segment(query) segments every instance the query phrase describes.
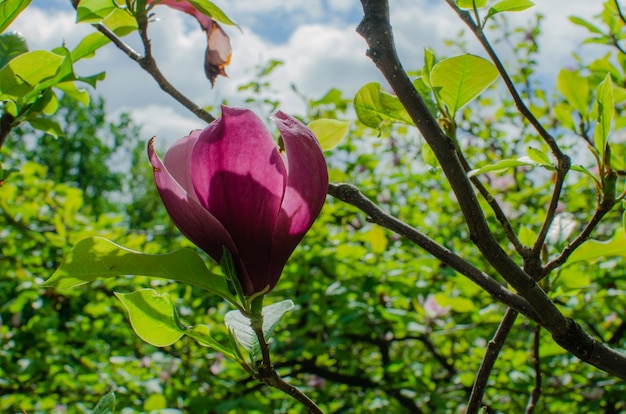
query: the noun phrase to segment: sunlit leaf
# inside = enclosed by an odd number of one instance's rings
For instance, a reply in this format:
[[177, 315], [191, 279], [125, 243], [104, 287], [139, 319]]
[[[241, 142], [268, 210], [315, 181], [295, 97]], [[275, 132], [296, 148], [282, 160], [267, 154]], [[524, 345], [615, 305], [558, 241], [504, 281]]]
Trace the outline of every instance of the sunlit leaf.
[[180, 339], [184, 334], [184, 330], [178, 326], [177, 319], [175, 315], [176, 310], [168, 294], [160, 294], [153, 289], [141, 289], [131, 293], [115, 293], [128, 312], [129, 319], [134, 331], [141, 339], [150, 344], [155, 346], [162, 347], [171, 345]]
[[379, 128], [384, 122], [397, 122], [409, 125], [413, 125], [412, 120], [402, 105], [397, 97], [381, 90], [380, 84], [376, 82], [365, 84], [357, 93], [354, 99], [354, 107], [360, 121], [365, 125], [374, 128]]
[[229, 25], [236, 25], [236, 23], [229, 18], [223, 11], [212, 2], [208, 0], [188, 0], [197, 10], [206, 15], [210, 17], [217, 22]]
[[64, 56], [49, 51], [41, 50], [34, 51], [21, 54], [13, 59], [5, 66], [0, 71], [0, 99], [9, 99], [22, 97], [36, 88], [44, 80], [54, 77], [59, 71], [64, 60]]
[[456, 2], [458, 7], [464, 9], [473, 9], [474, 7], [478, 8], [482, 8], [486, 6], [487, 2], [487, 0], [457, 0]]
[[578, 72], [565, 69], [562, 69], [558, 74], [556, 86], [559, 91], [570, 105], [583, 116], [587, 115], [589, 111], [589, 94], [590, 96], [589, 86], [587, 78], [581, 76]]
[[77, 10], [77, 16], [76, 21], [86, 23], [98, 23], [105, 19], [106, 17], [118, 7], [114, 1], [115, 0], [82, 0], [78, 3]]
[[582, 26], [586, 28], [591, 32], [597, 34], [602, 34], [602, 30], [596, 26], [589, 22], [579, 17], [574, 16], [570, 16], [568, 19], [573, 23], [577, 25]]
[[626, 233], [621, 229], [616, 231], [611, 239], [605, 241], [589, 240], [583, 243], [579, 248], [575, 250], [569, 258], [567, 263], [574, 263], [580, 261], [586, 261], [590, 262], [600, 258], [612, 256], [626, 256]]
[[594, 145], [598, 152], [601, 160], [603, 161], [609, 134], [615, 110], [614, 105], [613, 86], [610, 74], [607, 74], [596, 90], [596, 100], [598, 107], [598, 115], [597, 124], [594, 130]]
[[430, 77], [430, 81], [433, 88], [438, 95], [440, 99], [448, 108], [449, 112], [453, 115], [461, 108], [474, 99], [498, 78], [498, 72], [494, 65], [487, 60], [477, 56], [466, 54], [442, 60], [433, 67]]
[[330, 150], [336, 147], [347, 134], [350, 126], [350, 122], [340, 120], [323, 118], [325, 119], [317, 119], [310, 122], [308, 126], [315, 135], [324, 151]]
[[2, 0], [0, 3], [0, 33], [4, 32], [6, 29], [13, 21], [31, 2], [31, 0]]
[[437, 303], [443, 308], [450, 307], [453, 311], [458, 312], [470, 312], [475, 310], [475, 305], [470, 299], [462, 297], [451, 297], [444, 293], [438, 293], [434, 295], [434, 296]]
[[190, 284], [214, 293], [224, 298], [234, 300], [228, 288], [225, 278], [209, 271], [201, 257], [191, 249], [181, 249], [167, 254], [155, 255], [138, 252], [120, 246], [104, 238], [98, 237], [83, 239], [76, 244], [50, 279], [45, 282], [45, 286], [51, 286], [63, 291], [102, 278], [107, 278], [125, 275], [141, 275], [173, 280]]
[[495, 4], [490, 8], [485, 20], [489, 18], [498, 13], [507, 12], [518, 12], [523, 11], [535, 5], [533, 2], [528, 0], [502, 0]]

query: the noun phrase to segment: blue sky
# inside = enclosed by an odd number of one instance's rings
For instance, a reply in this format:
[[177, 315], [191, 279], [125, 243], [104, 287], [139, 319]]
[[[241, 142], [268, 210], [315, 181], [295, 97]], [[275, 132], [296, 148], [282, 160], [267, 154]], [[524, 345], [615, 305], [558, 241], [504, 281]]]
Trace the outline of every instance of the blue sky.
[[[353, 95], [364, 83], [383, 80], [365, 54], [367, 46], [355, 31], [362, 12], [359, 0], [214, 0], [242, 29], [226, 28], [233, 44], [233, 59], [227, 70], [230, 78], [219, 78], [213, 90], [204, 76], [202, 67], [206, 38], [193, 18], [165, 7], [155, 8], [158, 20], [151, 24], [150, 31], [154, 52], [161, 69], [174, 85], [199, 105], [217, 105], [225, 99], [234, 104], [243, 103], [238, 87], [253, 80], [258, 67], [273, 58], [286, 62], [270, 78], [272, 88], [271, 97], [281, 99], [284, 112], [296, 114], [303, 112], [302, 100], [291, 90], [292, 84], [308, 97], [318, 98], [331, 88], [338, 88]], [[110, 44], [99, 51], [95, 58], [77, 64], [78, 73], [85, 76], [106, 69], [108, 78], [98, 86], [97, 93], [104, 96], [111, 113], [129, 112], [142, 124], [147, 138], [155, 134], [170, 142], [195, 128], [203, 128], [203, 124], [158, 88], [154, 82], [120, 51]], [[391, 0], [391, 17], [399, 53], [406, 69], [419, 69], [422, 64], [424, 48], [434, 48], [440, 56], [451, 53], [443, 45], [444, 40], [453, 37], [464, 27], [443, 0]], [[561, 1], [537, 0], [537, 7], [526, 12], [511, 14], [512, 24], [525, 24], [537, 11], [545, 14], [541, 43], [540, 72], [548, 82], [554, 79], [559, 68], [573, 61], [570, 52], [581, 49], [577, 46], [586, 32], [566, 21], [570, 14], [588, 17], [601, 11], [601, 2], [582, 0]], [[49, 49], [64, 43], [71, 49], [84, 36], [93, 30], [88, 24], [75, 25], [70, 0], [33, 0], [30, 6], [9, 29], [18, 30], [24, 35], [32, 49]], [[467, 38], [470, 52], [484, 55], [473, 39]], [[141, 46], [134, 35], [123, 38], [137, 49]]]

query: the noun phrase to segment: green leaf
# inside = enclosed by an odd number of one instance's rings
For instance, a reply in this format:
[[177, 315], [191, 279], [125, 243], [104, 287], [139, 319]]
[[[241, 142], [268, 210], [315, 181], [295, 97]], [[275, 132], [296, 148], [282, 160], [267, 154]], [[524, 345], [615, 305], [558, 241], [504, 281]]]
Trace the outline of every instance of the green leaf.
[[92, 414], [113, 414], [115, 407], [116, 399], [114, 391], [111, 391], [102, 397], [94, 409]]
[[308, 126], [315, 135], [324, 151], [330, 150], [336, 147], [347, 134], [350, 126], [350, 121], [345, 121], [325, 118], [314, 120], [309, 123]]
[[236, 23], [229, 18], [223, 11], [212, 2], [208, 0], [189, 0], [189, 4], [190, 3], [199, 11], [205, 15], [210, 17], [217, 22], [229, 25], [236, 25]]
[[504, 159], [497, 162], [493, 164], [486, 165], [477, 169], [472, 170], [468, 172], [468, 176], [470, 177], [488, 172], [502, 172], [510, 168], [522, 166], [541, 166], [547, 169], [554, 169], [550, 163], [549, 165], [539, 164], [535, 162], [528, 157], [522, 157], [518, 159]]
[[532, 147], [528, 147], [526, 151], [528, 156], [531, 160], [537, 164], [541, 165], [544, 164], [549, 164], [547, 165], [553, 164], [548, 155], [541, 151], [537, 149]]
[[0, 70], [0, 99], [11, 99], [23, 97], [37, 87], [45, 80], [54, 77], [60, 70], [64, 60], [64, 56], [49, 51], [41, 50], [24, 53], [16, 57]]
[[605, 161], [604, 155], [606, 151], [606, 147], [608, 142], [608, 136], [610, 131], [615, 109], [614, 105], [613, 86], [610, 74], [607, 74], [604, 79], [599, 85], [596, 91], [596, 100], [598, 107], [598, 122], [594, 130], [594, 145], [598, 152], [600, 160]]
[[76, 22], [91, 23], [100, 23], [111, 13], [118, 8], [114, 0], [82, 0], [78, 3], [77, 10], [77, 15]]
[[434, 295], [434, 297], [437, 303], [442, 307], [450, 307], [453, 311], [458, 312], [470, 312], [475, 310], [475, 306], [472, 300], [462, 297], [451, 297], [444, 293], [438, 293]]
[[442, 102], [447, 106], [452, 116], [461, 108], [474, 99], [498, 78], [498, 72], [495, 66], [487, 60], [477, 56], [467, 54], [442, 60], [433, 67], [430, 77], [430, 81], [433, 89], [439, 97]]
[[534, 2], [527, 0], [502, 0], [494, 5], [490, 8], [485, 20], [489, 18], [498, 13], [507, 12], [517, 12], [522, 11], [534, 6]]
[[588, 98], [590, 94], [588, 80], [580, 75], [579, 72], [562, 69], [558, 74], [556, 86], [559, 91], [563, 96], [583, 117], [587, 115], [589, 111]]
[[60, 125], [55, 121], [51, 119], [47, 118], [29, 118], [28, 123], [34, 128], [38, 130], [42, 131], [56, 139], [58, 137], [63, 135], [63, 131]]
[[28, 47], [26, 42], [24, 38], [18, 33], [7, 33], [0, 35], [0, 68], [4, 67], [9, 61], [18, 56], [24, 53], [28, 52]]
[[571, 22], [577, 25], [582, 26], [586, 28], [591, 32], [597, 34], [603, 34], [602, 30], [598, 28], [598, 27], [587, 21], [581, 18], [574, 16], [570, 16], [569, 19]]
[[412, 120], [402, 105], [397, 97], [381, 90], [380, 84], [376, 82], [365, 84], [357, 93], [354, 99], [354, 107], [360, 121], [365, 125], [374, 128], [379, 128], [384, 122], [397, 122], [409, 125], [413, 125]]
[[435, 64], [435, 57], [434, 52], [430, 49], [426, 48], [424, 51], [424, 64], [421, 73], [422, 78], [424, 83], [430, 88], [432, 87], [430, 80], [432, 69]]
[[62, 82], [55, 85], [55, 87], [63, 92], [67, 96], [81, 103], [85, 106], [89, 106], [90, 97], [88, 92], [84, 89], [79, 89], [76, 85], [74, 81], [68, 82]]
[[185, 332], [185, 335], [196, 340], [200, 345], [204, 346], [209, 347], [223, 354], [227, 357], [237, 361], [239, 359], [233, 349], [224, 346], [218, 342], [211, 336], [209, 327], [203, 324], [199, 324], [188, 328]]
[[486, 6], [487, 0], [457, 0], [456, 2], [458, 7], [462, 9], [473, 9], [475, 4], [476, 9], [477, 8], [482, 8]]
[[101, 237], [93, 237], [82, 240], [74, 246], [67, 256], [64, 261], [44, 285], [54, 287], [62, 291], [102, 278], [108, 278], [123, 275], [142, 275], [178, 281], [196, 286], [216, 294], [229, 301], [235, 300], [228, 288], [225, 278], [209, 271], [201, 257], [191, 249], [181, 249], [170, 253], [159, 255], [146, 254], [127, 249]]
[[31, 0], [4, 0], [0, 2], [0, 33], [4, 32], [6, 29], [13, 21], [31, 2]]
[[184, 335], [184, 330], [178, 325], [175, 308], [168, 294], [160, 294], [153, 289], [141, 289], [131, 293], [115, 293], [128, 312], [131, 325], [136, 334], [144, 341], [154, 346], [161, 347], [172, 345]]
[[[239, 310], [229, 312], [225, 315], [224, 322], [235, 336], [240, 345], [250, 353], [254, 360], [260, 351], [258, 340], [250, 324], [250, 319], [245, 317]], [[293, 302], [289, 299], [263, 307], [263, 331], [266, 341], [270, 338], [274, 329], [285, 314], [294, 308]]]
[[626, 233], [620, 229], [614, 232], [614, 234], [612, 238], [606, 241], [589, 240], [583, 243], [579, 248], [575, 250], [569, 258], [567, 263], [573, 263], [581, 261], [585, 261], [587, 262], [610, 256], [619, 256], [626, 257]]

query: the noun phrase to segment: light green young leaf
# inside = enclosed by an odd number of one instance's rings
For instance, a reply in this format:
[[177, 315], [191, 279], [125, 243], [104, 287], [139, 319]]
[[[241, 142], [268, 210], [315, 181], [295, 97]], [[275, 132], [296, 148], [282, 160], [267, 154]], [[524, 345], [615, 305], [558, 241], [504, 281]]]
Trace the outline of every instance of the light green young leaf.
[[115, 407], [116, 399], [114, 391], [111, 391], [102, 397], [94, 409], [92, 414], [113, 414]]
[[315, 135], [324, 151], [330, 150], [336, 147], [347, 134], [350, 126], [350, 122], [340, 120], [323, 118], [314, 120], [309, 123], [308, 126]]
[[116, 297], [122, 302], [128, 313], [131, 325], [136, 334], [144, 341], [154, 346], [163, 347], [171, 345], [178, 341], [184, 335], [185, 331], [178, 324], [175, 314], [176, 310], [168, 294], [159, 294], [155, 289], [141, 289], [131, 293], [119, 293], [115, 292]]
[[498, 13], [507, 12], [516, 12], [523, 11], [535, 5], [533, 2], [528, 0], [502, 0], [497, 3], [490, 8], [485, 20], [489, 19], [489, 18]]
[[88, 92], [84, 89], [79, 89], [73, 80], [68, 82], [62, 82], [55, 85], [55, 87], [63, 92], [65, 96], [70, 97], [75, 100], [81, 103], [85, 106], [89, 106], [90, 97]]
[[0, 33], [4, 32], [6, 29], [13, 21], [31, 2], [31, 0], [4, 0], [0, 2]]
[[34, 51], [21, 54], [13, 59], [5, 66], [0, 71], [0, 100], [12, 99], [19, 98], [24, 96], [33, 90], [44, 80], [54, 77], [60, 70], [65, 58], [61, 55], [49, 51], [41, 50]]
[[217, 22], [222, 23], [228, 25], [236, 25], [236, 23], [229, 18], [223, 11], [212, 2], [208, 0], [189, 0], [189, 4], [190, 3], [199, 11], [205, 15], [210, 17]]
[[527, 226], [522, 226], [519, 231], [518, 234], [518, 238], [521, 243], [526, 246], [532, 246], [535, 242], [538, 236], [537, 233]]
[[570, 16], [569, 19], [571, 22], [577, 25], [582, 26], [586, 28], [591, 32], [597, 34], [603, 34], [602, 30], [596, 26], [589, 22], [579, 17], [574, 16]]
[[480, 57], [472, 55], [466, 54], [442, 60], [433, 67], [430, 80], [433, 89], [443, 103], [447, 106], [449, 111], [452, 116], [461, 108], [474, 99], [498, 78], [498, 71], [492, 63]]
[[372, 82], [363, 86], [356, 94], [354, 100], [354, 107], [360, 121], [365, 125], [374, 128], [379, 128], [384, 122], [397, 122], [409, 125], [413, 125], [412, 120], [402, 105], [397, 97], [381, 90], [379, 82]]
[[458, 7], [462, 9], [473, 9], [475, 4], [476, 9], [477, 8], [482, 8], [486, 6], [487, 2], [487, 0], [457, 0], [456, 2]]
[[451, 297], [444, 293], [438, 293], [434, 295], [434, 297], [437, 303], [442, 307], [450, 307], [453, 311], [458, 312], [469, 312], [473, 311], [476, 307], [473, 301], [467, 298], [461, 297]]
[[[237, 310], [228, 312], [225, 316], [224, 321], [231, 332], [233, 332], [239, 344], [245, 348], [254, 360], [260, 351], [258, 340], [250, 324], [250, 319], [246, 317]], [[263, 307], [263, 331], [266, 341], [271, 337], [274, 329], [285, 314], [294, 308], [293, 302], [289, 299]]]
[[502, 172], [508, 170], [506, 169], [522, 166], [540, 166], [550, 170], [555, 168], [550, 164], [546, 165], [537, 163], [528, 157], [522, 157], [518, 159], [504, 159], [497, 162], [493, 164], [486, 165], [477, 169], [472, 170], [468, 173], [468, 177], [471, 177], [480, 174], [488, 172]]
[[538, 164], [553, 164], [548, 155], [537, 149], [532, 147], [528, 147], [526, 151], [529, 158], [534, 162]]
[[430, 49], [426, 48], [424, 51], [424, 64], [422, 69], [421, 74], [423, 81], [430, 89], [432, 86], [430, 81], [430, 77], [432, 69], [435, 64], [435, 57], [434, 52]]
[[189, 327], [189, 329], [185, 330], [185, 335], [196, 340], [200, 345], [208, 347], [213, 349], [223, 354], [227, 357], [233, 360], [237, 360], [240, 359], [232, 349], [225, 346], [220, 343], [214, 339], [210, 333], [210, 328], [206, 325], [200, 324]]
[[573, 263], [581, 261], [585, 261], [589, 262], [601, 258], [612, 256], [619, 256], [626, 257], [626, 233], [620, 229], [616, 231], [611, 239], [605, 241], [589, 240], [583, 243], [579, 248], [575, 250], [569, 258], [567, 263]]
[[234, 298], [228, 288], [225, 278], [209, 271], [202, 258], [191, 249], [182, 249], [159, 255], [147, 254], [131, 250], [118, 245], [109, 240], [99, 237], [93, 237], [82, 240], [76, 244], [53, 275], [43, 285], [57, 288], [62, 291], [102, 278], [116, 277], [122, 275], [141, 275], [178, 281], [196, 286], [218, 295], [227, 300], [233, 302]]
[[588, 101], [590, 93], [589, 88], [588, 79], [581, 76], [578, 72], [565, 69], [562, 69], [559, 73], [556, 85], [558, 90], [569, 103], [584, 117], [589, 113], [589, 105]]
[[118, 8], [114, 0], [82, 0], [78, 3], [77, 10], [77, 15], [76, 22], [91, 23], [100, 23], [113, 11]]
[[608, 137], [613, 119], [615, 109], [614, 105], [613, 86], [610, 74], [607, 74], [604, 79], [599, 85], [596, 91], [596, 100], [598, 107], [598, 113], [597, 124], [594, 130], [594, 145], [598, 152], [600, 160], [605, 161], [604, 155], [608, 141]]

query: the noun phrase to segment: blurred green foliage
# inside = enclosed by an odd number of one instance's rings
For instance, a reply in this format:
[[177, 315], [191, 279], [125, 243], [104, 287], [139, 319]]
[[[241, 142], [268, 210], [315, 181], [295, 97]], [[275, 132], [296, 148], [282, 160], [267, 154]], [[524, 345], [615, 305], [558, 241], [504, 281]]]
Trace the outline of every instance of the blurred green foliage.
[[[0, 190], [0, 412], [55, 413], [90, 412], [109, 391], [114, 389], [118, 413], [171, 412], [199, 413], [298, 412], [302, 409], [278, 391], [260, 385], [235, 363], [187, 338], [160, 349], [144, 343], [132, 332], [125, 310], [113, 294], [149, 287], [171, 296], [185, 324], [208, 324], [217, 340], [228, 340], [222, 317], [232, 308], [196, 288], [143, 277], [106, 279], [63, 294], [41, 287], [73, 245], [88, 236], [104, 236], [128, 248], [148, 253], [164, 253], [189, 244], [170, 224], [153, 185], [139, 127], [126, 116], [112, 122], [106, 120], [103, 101], [92, 99], [89, 109], [63, 98], [56, 113], [63, 131], [56, 140], [19, 127], [11, 133], [12, 146], [1, 153], [3, 165], [19, 170], [6, 178]], [[305, 391], [327, 413], [403, 412], [462, 413], [486, 346], [506, 309], [473, 284], [404, 239], [371, 224], [361, 212], [330, 197], [319, 218], [285, 268], [282, 279], [265, 303], [291, 299], [296, 305], [276, 329], [271, 345], [274, 362], [281, 376]], [[331, 181], [353, 183], [385, 210], [416, 227], [486, 272], [489, 268], [473, 245], [445, 177], [424, 151], [422, 140], [410, 125], [385, 123], [374, 130], [355, 119], [353, 99], [335, 88], [321, 97], [307, 98], [305, 121], [327, 118], [353, 121], [346, 139], [328, 155]], [[540, 19], [526, 29], [510, 28], [505, 16], [493, 16], [489, 25], [515, 46], [518, 68], [513, 77], [525, 97], [532, 98], [532, 110], [582, 166], [594, 171], [594, 159], [583, 155], [590, 140], [592, 93], [583, 103], [568, 98], [566, 92], [583, 81], [593, 92], [608, 72], [612, 74], [616, 98], [615, 131], [624, 126], [624, 54], [612, 43], [623, 27], [605, 10], [596, 24], [575, 22], [604, 34], [595, 40], [610, 46], [605, 56], [589, 63], [582, 58], [575, 73], [559, 77], [556, 91], [541, 89], [536, 78]], [[571, 262], [555, 272], [541, 284], [562, 310], [603, 341], [620, 350], [626, 349], [625, 262], [620, 251], [611, 256]], [[538, 413], [625, 412], [625, 384], [570, 356], [541, 331], [539, 352], [542, 382]], [[471, 165], [480, 166], [495, 160], [524, 156], [529, 145], [547, 152], [528, 125], [521, 121], [513, 103], [494, 88], [457, 111], [457, 138]], [[536, 379], [531, 353], [535, 324], [519, 317], [496, 364], [484, 402], [488, 412], [523, 412]], [[552, 192], [550, 171], [519, 167], [483, 176], [487, 187], [505, 206], [520, 240], [534, 240]], [[559, 224], [571, 231], [553, 231], [545, 250], [546, 257], [557, 255], [573, 232], [580, 230], [594, 209], [597, 193], [593, 179], [574, 171], [563, 193]], [[272, 109], [280, 103], [262, 98], [268, 84], [261, 81], [241, 87], [251, 105]], [[618, 241], [622, 209], [613, 210], [594, 236]], [[624, 164], [625, 141], [612, 137], [613, 168]], [[516, 255], [487, 207], [488, 222], [512, 256]], [[122, 156], [124, 167], [112, 168], [112, 162]], [[264, 73], [279, 64], [272, 60]]]

